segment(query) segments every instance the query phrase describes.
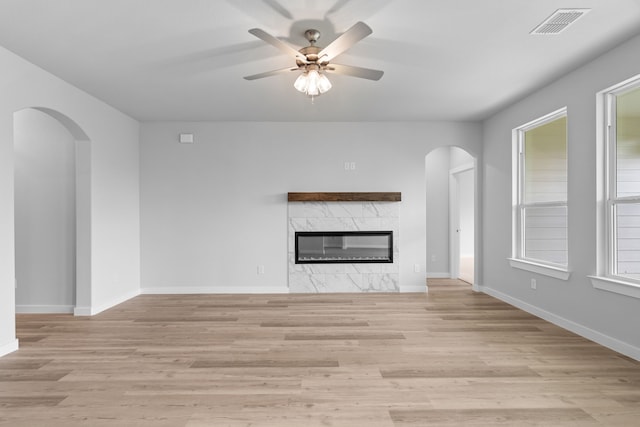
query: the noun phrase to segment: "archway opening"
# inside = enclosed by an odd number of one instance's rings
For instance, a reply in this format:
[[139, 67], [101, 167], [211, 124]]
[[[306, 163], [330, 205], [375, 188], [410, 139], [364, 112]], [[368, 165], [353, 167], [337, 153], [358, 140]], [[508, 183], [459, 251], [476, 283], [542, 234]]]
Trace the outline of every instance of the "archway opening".
[[77, 306], [90, 305], [90, 276], [89, 181], [89, 138], [73, 120], [54, 110], [38, 107], [22, 109], [14, 113], [14, 163], [16, 306], [16, 313], [72, 313]]

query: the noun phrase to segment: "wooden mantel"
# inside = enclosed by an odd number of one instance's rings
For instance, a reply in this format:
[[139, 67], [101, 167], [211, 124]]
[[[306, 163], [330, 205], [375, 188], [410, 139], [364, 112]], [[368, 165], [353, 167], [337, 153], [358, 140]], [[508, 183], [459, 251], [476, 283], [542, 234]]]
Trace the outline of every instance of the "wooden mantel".
[[397, 202], [401, 201], [401, 192], [288, 192], [288, 202], [318, 202], [322, 201], [327, 202], [348, 202], [352, 201], [359, 202]]

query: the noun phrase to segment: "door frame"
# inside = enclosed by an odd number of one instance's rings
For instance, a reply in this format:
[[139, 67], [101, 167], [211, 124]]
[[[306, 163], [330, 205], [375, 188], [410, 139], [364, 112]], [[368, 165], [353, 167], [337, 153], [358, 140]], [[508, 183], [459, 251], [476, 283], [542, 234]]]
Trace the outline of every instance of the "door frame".
[[[459, 166], [449, 170], [449, 255], [450, 279], [456, 279], [459, 277], [460, 260], [460, 249], [459, 198], [459, 186], [457, 176], [460, 173], [475, 169], [475, 164], [471, 162]], [[474, 199], [474, 223], [475, 221], [475, 201]], [[474, 249], [476, 236], [474, 231]], [[474, 172], [474, 188], [476, 178]]]

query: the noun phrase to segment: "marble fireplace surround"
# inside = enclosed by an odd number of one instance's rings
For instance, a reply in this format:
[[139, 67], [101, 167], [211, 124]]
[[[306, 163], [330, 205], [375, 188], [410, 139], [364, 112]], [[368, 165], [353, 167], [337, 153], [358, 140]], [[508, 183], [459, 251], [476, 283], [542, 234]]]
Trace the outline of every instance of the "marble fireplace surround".
[[[380, 292], [399, 292], [399, 264], [400, 260], [399, 245], [399, 204], [401, 197], [400, 192], [372, 192], [370, 193], [288, 193], [288, 278], [289, 292], [294, 293]], [[384, 231], [393, 230], [393, 263], [295, 264], [295, 231]]]

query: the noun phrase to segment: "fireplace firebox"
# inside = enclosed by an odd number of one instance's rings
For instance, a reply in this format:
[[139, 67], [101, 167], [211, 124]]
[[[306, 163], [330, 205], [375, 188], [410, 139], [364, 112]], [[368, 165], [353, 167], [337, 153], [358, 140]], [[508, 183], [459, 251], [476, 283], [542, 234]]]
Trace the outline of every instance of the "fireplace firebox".
[[343, 231], [339, 232], [331, 231], [315, 231], [313, 232], [295, 232], [295, 264], [327, 263], [393, 263], [393, 231]]

